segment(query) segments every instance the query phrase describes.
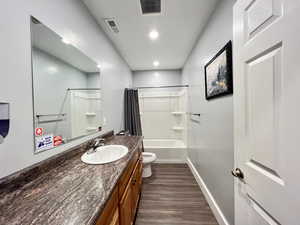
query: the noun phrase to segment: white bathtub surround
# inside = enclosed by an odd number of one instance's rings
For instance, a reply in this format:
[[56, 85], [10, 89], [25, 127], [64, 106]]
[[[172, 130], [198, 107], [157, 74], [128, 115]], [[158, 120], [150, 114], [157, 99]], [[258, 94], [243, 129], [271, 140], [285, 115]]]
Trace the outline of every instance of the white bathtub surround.
[[185, 143], [181, 140], [173, 139], [144, 139], [143, 144], [144, 142], [144, 147], [146, 152], [151, 152], [156, 154], [157, 158], [158, 159], [154, 162], [156, 163], [185, 163], [186, 161], [186, 147]]
[[186, 88], [159, 88], [155, 89], [139, 89], [139, 100], [143, 134], [144, 136], [144, 147], [146, 152], [152, 152], [156, 154], [158, 158], [156, 162], [161, 163], [184, 163], [186, 156], [187, 126], [187, 115], [186, 111], [187, 97], [187, 92]]
[[98, 90], [83, 91], [77, 90], [68, 91], [70, 96], [69, 102], [70, 106], [70, 110], [69, 114], [71, 118], [70, 129], [71, 127], [71, 138], [78, 137], [83, 135], [87, 135], [96, 132], [102, 125], [102, 114], [101, 103], [102, 105], [101, 98], [101, 92]]
[[[154, 90], [144, 89], [139, 89], [139, 100], [141, 117], [143, 134], [145, 139], [173, 139], [180, 140], [186, 144], [187, 116], [186, 112], [187, 96], [187, 92], [186, 88], [167, 88], [161, 89], [159, 88]], [[174, 89], [176, 90], [169, 90]]]

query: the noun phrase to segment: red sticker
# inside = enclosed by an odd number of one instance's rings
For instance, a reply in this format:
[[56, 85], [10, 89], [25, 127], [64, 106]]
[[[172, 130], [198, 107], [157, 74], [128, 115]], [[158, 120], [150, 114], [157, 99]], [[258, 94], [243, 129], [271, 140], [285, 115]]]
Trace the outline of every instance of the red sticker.
[[57, 141], [62, 141], [62, 137], [60, 136], [54, 136], [54, 142]]
[[35, 135], [38, 136], [42, 136], [43, 134], [43, 128], [36, 128], [35, 131]]
[[58, 146], [62, 144], [62, 141], [56, 141], [55, 143], [54, 141], [54, 146]]
[[54, 146], [58, 146], [62, 144], [62, 137], [60, 136], [54, 136]]

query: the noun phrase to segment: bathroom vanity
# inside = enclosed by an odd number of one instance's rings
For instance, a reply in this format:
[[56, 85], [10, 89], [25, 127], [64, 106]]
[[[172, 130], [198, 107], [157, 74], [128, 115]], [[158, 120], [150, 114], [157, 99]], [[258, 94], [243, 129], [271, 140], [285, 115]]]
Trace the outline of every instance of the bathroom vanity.
[[34, 225], [72, 225], [129, 225], [133, 224], [136, 213], [141, 191], [142, 177], [142, 160], [141, 156], [142, 148], [142, 137], [132, 136], [112, 136], [106, 139], [106, 144], [112, 144], [123, 145], [127, 147], [129, 152], [126, 156], [115, 162], [102, 165], [89, 165], [82, 162], [80, 158], [86, 150], [87, 142], [77, 147], [10, 176], [0, 180], [0, 224], [21, 225], [19, 224]]
[[106, 205], [97, 221], [96, 225], [129, 225], [133, 224], [137, 210], [139, 200], [141, 192], [142, 182], [142, 167], [141, 146], [139, 146], [137, 150], [133, 155], [122, 175], [119, 180], [110, 197], [107, 201]]

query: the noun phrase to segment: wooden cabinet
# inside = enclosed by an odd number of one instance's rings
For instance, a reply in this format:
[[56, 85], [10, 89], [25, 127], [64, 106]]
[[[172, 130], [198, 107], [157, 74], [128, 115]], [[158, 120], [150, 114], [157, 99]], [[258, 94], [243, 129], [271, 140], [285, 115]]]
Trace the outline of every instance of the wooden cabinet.
[[128, 184], [130, 179], [132, 176], [133, 171], [140, 156], [140, 151], [137, 151], [133, 156], [129, 163], [128, 163], [127, 167], [123, 173], [118, 183], [119, 193], [119, 198], [121, 199]]
[[[127, 187], [123, 195], [123, 197], [119, 204], [120, 214], [120, 224], [125, 225], [131, 225], [133, 222], [133, 217], [134, 213], [132, 205], [133, 202], [132, 201], [133, 194], [131, 185], [127, 185]], [[131, 178], [130, 181], [131, 183]]]
[[142, 159], [141, 157], [142, 143], [134, 154], [120, 178], [117, 185], [114, 190], [110, 198], [107, 202], [105, 207], [102, 212], [102, 213], [97, 222], [96, 225], [132, 225], [134, 222], [140, 196], [142, 184]]
[[118, 207], [115, 211], [115, 212], [111, 221], [109, 224], [110, 225], [119, 225], [120, 224], [119, 221], [119, 211]]
[[[126, 183], [126, 188], [124, 192], [120, 191], [120, 188], [122, 191], [122, 187], [119, 186], [119, 192], [119, 196], [121, 196], [121, 200], [119, 205], [120, 213], [120, 225], [130, 225], [134, 223], [135, 217], [137, 210], [138, 203], [141, 191], [142, 177], [142, 162], [140, 156], [139, 152], [136, 157], [132, 157], [134, 158], [133, 168], [131, 165], [128, 166], [129, 170], [125, 172], [130, 174], [130, 178]], [[119, 185], [124, 183], [121, 178]], [[124, 178], [128, 177], [125, 174]]]
[[142, 180], [142, 163], [140, 159], [137, 164], [133, 174], [131, 183], [132, 191], [132, 206], [134, 211], [138, 210], [137, 209], [138, 204], [141, 190]]
[[[119, 189], [115, 188], [111, 195], [110, 199], [107, 202], [104, 209], [103, 210], [100, 217], [99, 218], [96, 223], [96, 225], [108, 225], [112, 221], [114, 216], [115, 216], [115, 212], [118, 211], [118, 202], [119, 204], [118, 197], [118, 190]], [[118, 224], [117, 222], [116, 224]]]

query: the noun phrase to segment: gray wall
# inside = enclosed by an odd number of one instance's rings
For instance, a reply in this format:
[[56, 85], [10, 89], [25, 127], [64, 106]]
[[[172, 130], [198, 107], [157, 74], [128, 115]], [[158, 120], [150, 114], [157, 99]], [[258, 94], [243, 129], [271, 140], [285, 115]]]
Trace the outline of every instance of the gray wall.
[[10, 132], [3, 144], [0, 145], [0, 178], [59, 153], [87, 139], [82, 139], [59, 147], [52, 151], [51, 150], [35, 155], [33, 153], [33, 123], [32, 100], [31, 61], [30, 15], [32, 15], [40, 20], [40, 21], [63, 37], [73, 37], [75, 45], [84, 53], [102, 66], [101, 71], [101, 80], [102, 86], [104, 115], [107, 122], [105, 130], [114, 129], [117, 131], [123, 127], [123, 96], [124, 88], [131, 86], [132, 80], [132, 75], [128, 66], [116, 51], [111, 43], [89, 13], [82, 2], [77, 0], [45, 0], [41, 1], [31, 0], [24, 1], [10, 0], [2, 4], [0, 18], [1, 24], [0, 61], [1, 71], [0, 94], [0, 101], [10, 102], [11, 109], [10, 113], [11, 119], [11, 123]]
[[235, 0], [223, 0], [217, 7], [205, 29], [188, 59], [183, 69], [183, 78], [182, 82], [190, 84], [189, 93], [189, 111], [202, 114], [199, 123], [189, 120], [189, 126], [188, 155], [200, 175], [230, 224], [234, 224], [234, 198], [233, 179], [230, 172], [234, 165], [233, 132], [233, 97], [229, 96], [208, 101], [205, 98], [204, 66], [228, 41], [232, 39], [232, 8]]
[[87, 80], [87, 87], [90, 88], [97, 88], [101, 87], [100, 80], [99, 78], [100, 74], [98, 73], [88, 73]]
[[[34, 90], [35, 88], [34, 97], [34, 106], [36, 114], [55, 114], [60, 112], [64, 98], [65, 99], [66, 94], [66, 88], [86, 88], [88, 80], [88, 74], [84, 73], [76, 68], [71, 66], [56, 58], [38, 49], [34, 49], [32, 52], [34, 77]], [[54, 66], [55, 70], [52, 70]]]
[[134, 87], [143, 86], [155, 86], [176, 85], [180, 85], [181, 83], [181, 70], [150, 70], [148, 71], [134, 71], [133, 74], [133, 85]]

